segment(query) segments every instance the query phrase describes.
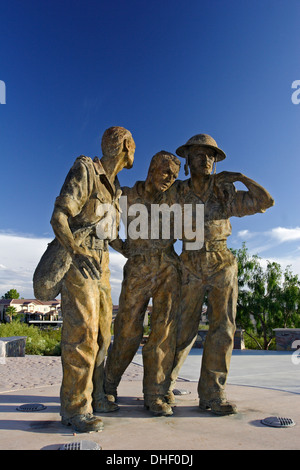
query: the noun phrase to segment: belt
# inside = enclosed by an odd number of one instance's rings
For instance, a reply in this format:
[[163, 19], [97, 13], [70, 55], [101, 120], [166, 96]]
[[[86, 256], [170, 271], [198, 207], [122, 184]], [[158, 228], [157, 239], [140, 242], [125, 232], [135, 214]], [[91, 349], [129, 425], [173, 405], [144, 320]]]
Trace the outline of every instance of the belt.
[[137, 248], [136, 252], [130, 254], [130, 257], [135, 256], [153, 256], [165, 254], [171, 254], [175, 252], [173, 246], [173, 245], [170, 246], [158, 248], [138, 249]]
[[217, 240], [213, 241], [214, 240], [210, 241], [204, 242], [203, 249], [204, 250], [208, 252], [214, 252], [223, 251], [227, 249], [227, 241], [225, 240]]
[[86, 237], [83, 243], [84, 246], [92, 250], [97, 250], [108, 251], [108, 246], [109, 240], [105, 240], [99, 239], [94, 236], [90, 236]]

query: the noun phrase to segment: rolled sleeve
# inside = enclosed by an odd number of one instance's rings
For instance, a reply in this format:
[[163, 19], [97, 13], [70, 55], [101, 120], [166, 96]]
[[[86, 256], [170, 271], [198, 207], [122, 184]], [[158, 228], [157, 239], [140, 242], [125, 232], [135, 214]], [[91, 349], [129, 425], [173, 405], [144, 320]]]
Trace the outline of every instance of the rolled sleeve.
[[89, 196], [89, 179], [87, 169], [84, 163], [78, 158], [71, 169], [68, 174], [61, 190], [60, 195], [56, 198], [55, 205], [55, 209], [60, 209], [69, 216], [74, 217], [80, 213]]
[[257, 213], [262, 213], [266, 211], [261, 207], [261, 202], [256, 198], [246, 191], [237, 191], [235, 196], [232, 202], [228, 206], [228, 217], [232, 216], [241, 217], [249, 215], [253, 215]]

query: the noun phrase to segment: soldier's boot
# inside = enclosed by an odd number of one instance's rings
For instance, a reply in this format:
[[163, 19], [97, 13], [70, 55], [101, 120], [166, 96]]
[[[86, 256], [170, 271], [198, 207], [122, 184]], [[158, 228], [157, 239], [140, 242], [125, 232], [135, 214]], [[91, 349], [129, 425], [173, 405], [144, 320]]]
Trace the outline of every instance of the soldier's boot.
[[164, 399], [165, 397], [166, 404], [167, 402], [170, 406], [174, 406], [176, 402], [175, 396], [172, 390], [169, 390], [165, 396]]
[[113, 412], [119, 410], [119, 406], [114, 401], [109, 400], [108, 396], [104, 395], [103, 396], [93, 402], [93, 409], [95, 413], [99, 412], [100, 413], [104, 413]]
[[170, 416], [174, 413], [171, 407], [165, 400], [162, 396], [149, 395], [144, 397], [144, 406], [151, 412], [156, 416]]
[[237, 412], [237, 408], [235, 404], [230, 402], [224, 397], [219, 397], [221, 398], [214, 398], [210, 400], [200, 398], [199, 407], [203, 410], [208, 410], [217, 415], [227, 415], [236, 414]]
[[109, 402], [113, 403], [118, 401], [117, 394], [117, 387], [116, 387], [112, 385], [105, 385], [105, 390], [106, 396]]
[[100, 418], [94, 416], [94, 415], [90, 413], [83, 415], [77, 415], [70, 418], [64, 418], [63, 416], [61, 421], [64, 426], [70, 426], [77, 432], [82, 433], [86, 433], [97, 432], [102, 431], [104, 427], [103, 422]]

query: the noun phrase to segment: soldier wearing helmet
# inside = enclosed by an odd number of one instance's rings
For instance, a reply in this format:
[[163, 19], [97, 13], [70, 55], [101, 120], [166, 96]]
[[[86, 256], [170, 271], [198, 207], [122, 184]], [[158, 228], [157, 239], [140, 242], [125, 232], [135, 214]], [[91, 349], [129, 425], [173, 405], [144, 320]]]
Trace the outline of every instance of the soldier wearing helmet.
[[[174, 401], [172, 390], [180, 369], [190, 350], [197, 336], [204, 298], [207, 293], [208, 305], [209, 330], [205, 341], [200, 376], [198, 385], [199, 405], [201, 409], [208, 409], [217, 414], [221, 415], [237, 413], [236, 406], [226, 399], [225, 386], [229, 369], [234, 338], [236, 309], [238, 290], [237, 276], [238, 272], [236, 259], [228, 248], [226, 242], [231, 233], [230, 217], [235, 216], [240, 217], [263, 212], [274, 204], [274, 200], [262, 186], [242, 174], [224, 171], [217, 175], [213, 165], [226, 158], [225, 153], [218, 147], [216, 142], [210, 135], [200, 134], [188, 140], [186, 144], [178, 148], [176, 154], [186, 159], [185, 169], [187, 174], [189, 169], [191, 175], [189, 179], [175, 182], [172, 189], [175, 199], [183, 205], [188, 203], [197, 204], [204, 204], [204, 243], [201, 249], [187, 248], [188, 238], [183, 234], [183, 250], [181, 256], [183, 275], [182, 285], [181, 316], [179, 321], [176, 353], [172, 376], [172, 384], [168, 394], [170, 401]], [[238, 181], [242, 182], [249, 191], [237, 191], [233, 184]]]

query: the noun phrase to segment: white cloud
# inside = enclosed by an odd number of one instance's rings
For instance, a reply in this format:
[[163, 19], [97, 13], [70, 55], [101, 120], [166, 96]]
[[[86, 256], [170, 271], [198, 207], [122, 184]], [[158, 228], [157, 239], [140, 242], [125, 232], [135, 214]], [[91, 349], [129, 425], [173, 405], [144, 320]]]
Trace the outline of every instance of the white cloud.
[[14, 270], [31, 269], [36, 266], [41, 256], [42, 255], [51, 239], [47, 238], [39, 238], [21, 235], [0, 233], [0, 262], [3, 267]]
[[283, 272], [284, 272], [285, 268], [289, 266], [293, 274], [297, 274], [300, 279], [300, 257], [298, 254], [298, 257], [294, 256], [273, 256], [266, 258], [261, 258], [261, 263], [264, 268], [266, 268], [268, 262], [274, 262], [278, 263], [281, 267]]
[[237, 234], [238, 238], [247, 239], [258, 237], [261, 239], [264, 238], [271, 238], [274, 242], [281, 243], [300, 240], [300, 227], [291, 228], [281, 227], [276, 227], [268, 231], [262, 232], [252, 232], [247, 229], [239, 231]]
[[255, 234], [254, 232], [250, 232], [249, 230], [245, 229], [246, 230], [242, 230], [237, 233], [237, 235], [238, 237], [243, 239], [244, 240], [252, 238], [252, 237], [256, 235]]
[[[300, 275], [300, 259], [299, 246], [295, 246], [300, 239], [300, 227], [289, 228], [283, 227], [276, 227], [270, 230], [262, 232], [252, 232], [249, 230], [242, 230], [237, 233], [237, 238], [241, 239], [246, 242], [246, 245], [250, 254], [257, 254], [261, 259], [263, 266], [266, 267], [267, 261], [279, 263], [283, 270], [288, 266], [290, 266], [293, 273]], [[265, 253], [269, 253], [268, 257]]]
[[274, 249], [280, 245], [291, 246], [293, 251], [297, 251], [298, 247], [293, 246], [293, 242], [296, 242], [300, 240], [300, 227], [291, 228], [281, 227], [276, 227], [270, 230], [262, 232], [253, 232], [247, 229], [239, 231], [237, 234], [237, 238], [241, 239], [246, 242], [249, 242], [248, 248], [250, 248], [252, 253], [255, 249], [257, 253], [261, 252], [265, 252], [271, 249]]
[[111, 275], [110, 276], [110, 280], [112, 296], [113, 304], [118, 306], [119, 301], [119, 297], [121, 289], [121, 285], [123, 278], [123, 267], [126, 262], [126, 258], [122, 255], [114, 250], [110, 250], [110, 264], [109, 266]]
[[238, 232], [237, 236], [243, 238], [243, 237], [247, 237], [250, 232], [248, 231], [250, 230], [245, 229], [247, 230], [242, 230]]
[[292, 241], [300, 240], [300, 227], [290, 228], [281, 227], [277, 227], [272, 229], [269, 233], [276, 240], [280, 243], [282, 243]]
[[0, 235], [0, 295], [2, 295], [8, 290], [15, 287], [22, 297], [33, 298], [32, 279], [34, 270], [47, 245], [51, 240], [47, 238], [39, 238], [2, 232]]

